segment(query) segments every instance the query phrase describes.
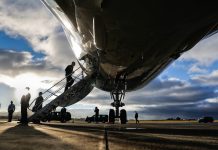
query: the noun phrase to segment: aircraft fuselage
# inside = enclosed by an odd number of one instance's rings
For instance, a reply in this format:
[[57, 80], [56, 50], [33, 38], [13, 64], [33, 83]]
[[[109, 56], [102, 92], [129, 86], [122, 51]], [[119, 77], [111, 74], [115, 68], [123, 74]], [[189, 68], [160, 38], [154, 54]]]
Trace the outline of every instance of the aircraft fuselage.
[[106, 91], [112, 91], [116, 84], [115, 79], [125, 75], [126, 89], [128, 91], [135, 90], [142, 87], [155, 77], [169, 64], [180, 56], [180, 54], [192, 48], [197, 43], [206, 36], [217, 31], [218, 17], [218, 11], [217, 6], [218, 2], [214, 1], [173, 1], [153, 0], [151, 1], [113, 0], [42, 0], [61, 21], [69, 41], [76, 56], [81, 66], [87, 74], [95, 73], [95, 86]]

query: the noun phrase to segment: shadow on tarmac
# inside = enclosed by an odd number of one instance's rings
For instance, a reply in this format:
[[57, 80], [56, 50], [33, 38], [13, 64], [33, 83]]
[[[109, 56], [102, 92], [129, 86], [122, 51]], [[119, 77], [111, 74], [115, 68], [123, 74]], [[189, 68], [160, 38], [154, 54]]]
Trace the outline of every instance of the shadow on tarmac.
[[[51, 136], [36, 129], [32, 126], [24, 125], [18, 124], [20, 125], [13, 126], [7, 129], [3, 132], [0, 135], [0, 149], [3, 150], [14, 150], [14, 149], [19, 150], [28, 149], [35, 150], [44, 149], [42, 150], [52, 149], [56, 150], [58, 146], [60, 150], [61, 149], [77, 149], [71, 145], [64, 143], [60, 140]], [[9, 123], [8, 127], [10, 125]]]

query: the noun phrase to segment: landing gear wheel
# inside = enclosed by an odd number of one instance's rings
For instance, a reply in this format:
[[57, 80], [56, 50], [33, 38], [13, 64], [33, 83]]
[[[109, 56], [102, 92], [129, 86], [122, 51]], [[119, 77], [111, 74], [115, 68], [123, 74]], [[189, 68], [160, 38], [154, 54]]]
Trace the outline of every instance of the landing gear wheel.
[[120, 118], [121, 124], [126, 124], [127, 120], [127, 114], [125, 109], [122, 109], [120, 112]]
[[109, 123], [113, 123], [114, 125], [115, 119], [115, 113], [114, 109], [110, 109], [109, 112], [109, 121], [108, 119]]

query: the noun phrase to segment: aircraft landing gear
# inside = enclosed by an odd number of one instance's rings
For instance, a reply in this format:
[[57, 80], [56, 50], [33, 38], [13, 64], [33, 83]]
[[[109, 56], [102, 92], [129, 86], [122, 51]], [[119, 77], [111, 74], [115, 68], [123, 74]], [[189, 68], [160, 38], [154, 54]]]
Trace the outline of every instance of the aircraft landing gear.
[[125, 109], [122, 109], [120, 112], [120, 116], [116, 117], [115, 114], [115, 113], [114, 109], [110, 109], [109, 112], [109, 123], [113, 123], [114, 125], [115, 121], [115, 118], [120, 118], [120, 119], [121, 124], [126, 124], [127, 120], [127, 114]]
[[117, 91], [112, 91], [111, 94], [111, 96], [114, 101], [115, 102], [111, 103], [111, 106], [115, 107], [115, 111], [112, 109], [110, 109], [109, 114], [109, 121], [110, 123], [114, 123], [115, 122], [115, 118], [119, 118], [121, 123], [122, 124], [126, 124], [127, 120], [127, 114], [125, 109], [123, 109], [120, 111], [119, 112], [119, 108], [124, 106], [126, 105], [122, 102], [120, 101], [124, 98], [125, 94], [125, 91], [123, 90], [119, 90], [121, 91], [115, 90]]

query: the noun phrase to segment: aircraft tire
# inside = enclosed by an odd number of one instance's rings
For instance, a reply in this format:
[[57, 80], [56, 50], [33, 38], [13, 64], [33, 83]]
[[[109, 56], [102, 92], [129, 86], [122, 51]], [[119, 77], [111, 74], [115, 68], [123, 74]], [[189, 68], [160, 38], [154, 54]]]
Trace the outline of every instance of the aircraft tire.
[[127, 114], [125, 109], [122, 109], [120, 112], [120, 118], [121, 124], [126, 124], [127, 120]]
[[115, 113], [114, 109], [110, 109], [109, 112], [109, 118], [108, 122], [111, 123], [113, 123], [114, 125], [115, 119]]

